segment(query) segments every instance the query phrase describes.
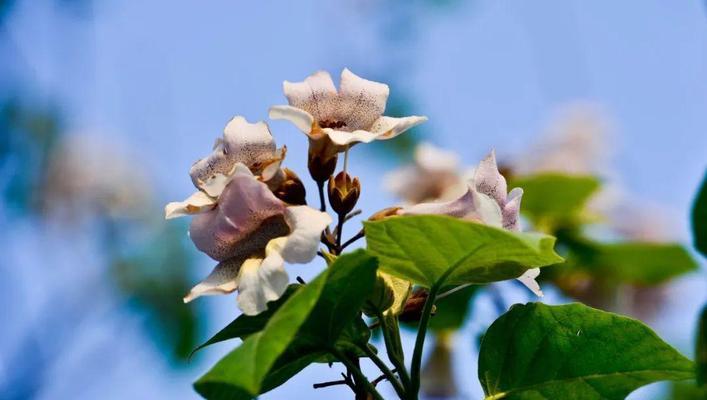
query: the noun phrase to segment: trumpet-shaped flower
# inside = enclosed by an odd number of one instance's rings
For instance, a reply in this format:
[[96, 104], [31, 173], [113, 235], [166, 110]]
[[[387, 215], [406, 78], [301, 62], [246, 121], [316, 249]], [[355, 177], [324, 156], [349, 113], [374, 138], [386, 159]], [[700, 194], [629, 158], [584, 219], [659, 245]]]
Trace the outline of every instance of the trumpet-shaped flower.
[[270, 118], [289, 120], [310, 138], [310, 152], [322, 153], [324, 161], [343, 151], [350, 145], [361, 142], [368, 143], [374, 140], [382, 140], [391, 139], [411, 128], [427, 120], [426, 116], [411, 116], [399, 118], [383, 116], [389, 92], [388, 85], [367, 80], [359, 77], [345, 68], [341, 75], [340, 88], [336, 88], [329, 73], [324, 71], [318, 71], [301, 82], [294, 83], [285, 81], [283, 86], [289, 105], [273, 106], [270, 110]]
[[458, 156], [453, 152], [440, 149], [428, 143], [422, 143], [416, 147], [412, 164], [405, 166], [386, 175], [384, 179], [384, 186], [391, 192], [409, 204], [424, 202], [457, 198], [466, 188], [466, 183], [460, 168]]
[[197, 213], [190, 226], [190, 236], [197, 248], [219, 262], [209, 276], [193, 288], [183, 300], [187, 302], [204, 295], [225, 294], [238, 290], [238, 306], [247, 314], [253, 315], [265, 310], [267, 302], [279, 298], [286, 289], [289, 279], [284, 267], [285, 261], [292, 263], [307, 263], [315, 257], [321, 233], [332, 221], [329, 215], [306, 206], [292, 206], [276, 196], [269, 184], [277, 176], [288, 176], [279, 167], [281, 160], [265, 123], [250, 124], [238, 116], [227, 125], [224, 141], [217, 142], [216, 149], [212, 155], [196, 163], [191, 172], [194, 182], [200, 190], [182, 202], [169, 203], [165, 208], [167, 218]]
[[[520, 231], [519, 219], [520, 205], [523, 192], [521, 188], [515, 188], [508, 193], [506, 180], [498, 170], [494, 151], [484, 158], [476, 169], [473, 179], [469, 182], [467, 190], [461, 197], [447, 202], [423, 203], [404, 207], [396, 212], [400, 215], [418, 215], [431, 214], [444, 215], [471, 220], [513, 231]], [[528, 269], [518, 280], [539, 296], [543, 295], [535, 279], [539, 273], [539, 269]]]

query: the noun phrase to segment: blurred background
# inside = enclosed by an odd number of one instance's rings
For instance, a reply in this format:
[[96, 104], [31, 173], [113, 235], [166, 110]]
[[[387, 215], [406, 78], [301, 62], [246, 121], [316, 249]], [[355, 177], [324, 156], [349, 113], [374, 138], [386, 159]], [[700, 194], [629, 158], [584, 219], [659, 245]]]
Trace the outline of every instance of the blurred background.
[[[361, 206], [365, 215], [400, 201], [385, 188], [384, 173], [410, 162], [417, 143], [428, 142], [459, 154], [460, 164], [472, 166], [494, 148], [501, 163], [521, 172], [552, 170], [597, 175], [604, 186], [592, 205], [621, 226], [600, 230], [595, 235], [683, 244], [699, 266], [676, 274], [646, 297], [605, 306], [641, 318], [683, 353], [693, 358], [697, 317], [707, 298], [705, 261], [690, 249], [689, 212], [707, 162], [707, 14], [701, 1], [547, 1], [519, 2], [439, 0], [251, 2], [229, 1], [0, 0], [0, 239], [4, 255], [0, 259], [0, 399], [193, 399], [191, 383], [236, 344], [226, 342], [189, 357], [190, 351], [238, 315], [234, 297], [210, 297], [185, 306], [181, 296], [213, 267], [213, 262], [193, 248], [187, 237], [188, 220], [163, 221], [163, 204], [191, 195], [190, 164], [210, 151], [226, 122], [237, 113], [252, 121], [266, 119], [268, 106], [283, 103], [282, 80], [299, 81], [318, 69], [326, 69], [336, 77], [344, 66], [364, 77], [391, 85], [387, 115], [427, 114], [430, 122], [389, 143], [353, 149], [349, 170], [360, 177], [363, 187]], [[484, 398], [475, 374], [478, 337], [498, 315], [499, 307], [530, 299], [520, 287], [502, 283], [492, 291], [464, 295], [466, 314], [451, 333], [439, 334], [436, 349], [428, 355], [428, 370], [437, 372], [447, 393], [428, 391], [432, 395], [464, 399]], [[351, 398], [343, 386], [312, 391], [312, 383], [337, 379], [339, 369], [317, 364], [262, 398]], [[293, 126], [279, 121], [269, 123], [279, 145], [288, 145], [287, 166], [306, 178], [306, 140]], [[631, 398], [683, 398], [674, 387], [660, 383], [636, 392]], [[545, 302], [562, 303], [578, 297], [547, 282]], [[313, 277], [323, 266], [319, 262], [288, 267], [292, 276]]]

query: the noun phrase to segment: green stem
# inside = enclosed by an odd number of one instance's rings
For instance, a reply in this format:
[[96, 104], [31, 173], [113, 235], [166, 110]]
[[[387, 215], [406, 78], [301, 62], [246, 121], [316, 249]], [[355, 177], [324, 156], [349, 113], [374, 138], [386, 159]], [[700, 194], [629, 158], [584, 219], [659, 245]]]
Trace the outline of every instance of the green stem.
[[326, 212], [326, 203], [324, 191], [324, 182], [316, 182], [317, 184], [320, 202], [320, 211], [322, 212]]
[[397, 317], [388, 315], [379, 314], [377, 317], [380, 322], [388, 357], [391, 362], [397, 370], [402, 383], [406, 390], [409, 390], [411, 381], [406, 368], [404, 360], [404, 354], [400, 337], [399, 327]]
[[431, 287], [423, 309], [420, 321], [413, 354], [411, 368], [411, 388], [410, 393], [411, 399], [417, 399], [420, 386], [420, 375], [422, 355], [426, 334], [435, 300], [441, 286], [440, 284], [436, 284]]
[[338, 350], [336, 349], [331, 349], [330, 352], [341, 362], [345, 365], [350, 372], [355, 376], [356, 382], [362, 384], [366, 391], [372, 395], [374, 399], [379, 400], [384, 400], [380, 394], [361, 371], [359, 367], [347, 357]]
[[398, 379], [395, 375], [387, 366], [383, 360], [367, 345], [359, 346], [364, 352], [373, 362], [381, 371], [386, 377], [391, 384], [398, 395], [401, 399], [405, 399], [405, 391], [403, 387]]

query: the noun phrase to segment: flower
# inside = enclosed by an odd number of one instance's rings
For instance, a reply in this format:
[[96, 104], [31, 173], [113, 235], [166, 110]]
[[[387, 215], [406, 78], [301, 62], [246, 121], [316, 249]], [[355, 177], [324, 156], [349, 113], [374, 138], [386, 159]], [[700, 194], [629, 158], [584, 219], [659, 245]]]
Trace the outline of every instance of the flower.
[[414, 204], [426, 201], [447, 200], [455, 198], [466, 190], [466, 182], [460, 168], [458, 156], [453, 152], [440, 149], [428, 143], [422, 143], [416, 147], [414, 155], [414, 162], [410, 165], [405, 166], [386, 175], [384, 179], [384, 186], [391, 192], [410, 204]]
[[367, 80], [359, 77], [347, 69], [342, 70], [340, 86], [337, 90], [328, 72], [319, 71], [309, 76], [302, 82], [293, 83], [285, 81], [283, 86], [289, 105], [271, 106], [269, 114], [271, 119], [285, 119], [290, 121], [310, 138], [310, 154], [318, 154], [324, 162], [335, 157], [337, 153], [345, 151], [349, 146], [359, 142], [368, 143], [374, 140], [384, 140], [391, 139], [428, 119], [422, 116], [412, 116], [397, 118], [382, 115], [385, 110], [389, 89], [387, 85]]
[[[484, 224], [503, 228], [512, 231], [520, 231], [519, 216], [521, 200], [523, 192], [522, 188], [516, 188], [507, 193], [507, 184], [505, 179], [498, 169], [494, 151], [482, 160], [476, 169], [473, 178], [469, 183], [466, 192], [459, 198], [446, 202], [424, 203], [403, 207], [396, 211], [398, 215], [420, 215], [431, 214], [446, 215], [479, 222]], [[535, 268], [527, 271], [517, 279], [539, 296], [543, 295], [535, 279], [539, 274], [539, 269]]]
[[165, 208], [166, 217], [170, 218], [190, 214], [197, 214], [190, 225], [190, 236], [196, 247], [219, 263], [207, 278], [192, 288], [183, 301], [188, 302], [203, 295], [226, 294], [238, 290], [238, 304], [245, 314], [254, 315], [266, 310], [266, 302], [275, 300], [283, 294], [289, 281], [283, 262], [304, 263], [311, 261], [316, 255], [321, 233], [331, 222], [330, 215], [303, 205], [291, 205], [276, 196], [282, 185], [273, 185], [276, 180], [286, 185], [292, 174], [279, 168], [284, 152], [277, 151], [265, 123], [251, 124], [241, 117], [236, 117], [227, 125], [223, 140], [217, 141], [214, 152], [208, 157], [195, 163], [190, 172], [193, 181], [199, 190], [185, 201], [168, 204]]

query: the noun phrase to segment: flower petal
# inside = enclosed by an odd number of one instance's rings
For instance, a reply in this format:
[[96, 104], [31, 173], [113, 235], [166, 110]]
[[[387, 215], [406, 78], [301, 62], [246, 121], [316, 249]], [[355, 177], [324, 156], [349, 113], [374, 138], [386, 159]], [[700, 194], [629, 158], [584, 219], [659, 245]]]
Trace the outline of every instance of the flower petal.
[[[268, 301], [273, 301], [278, 299], [286, 290], [289, 280], [288, 275], [284, 268], [284, 260], [278, 252], [279, 248], [279, 243], [285, 240], [283, 237], [270, 241], [266, 249], [266, 258], [262, 260], [253, 260], [253, 259], [246, 261], [241, 268], [239, 276], [239, 293], [237, 297], [239, 308], [247, 315], [255, 315], [265, 310]], [[249, 262], [250, 260], [258, 262]]]
[[394, 138], [407, 130], [428, 120], [428, 118], [424, 116], [411, 116], [398, 118], [385, 116], [382, 116], [375, 121], [371, 126], [370, 131], [375, 134], [378, 140], [386, 140]]
[[314, 117], [308, 112], [302, 109], [291, 106], [281, 105], [273, 106], [269, 109], [269, 118], [277, 120], [283, 119], [292, 122], [296, 127], [309, 136], [312, 130], [314, 122]]
[[290, 105], [305, 111], [312, 115], [317, 120], [328, 119], [333, 115], [338, 107], [338, 97], [336, 88], [328, 72], [324, 71], [318, 71], [308, 77], [302, 82], [296, 82], [296, 83], [285, 81], [283, 85], [284, 92]]
[[223, 261], [240, 254], [245, 254], [249, 255], [257, 251], [262, 251], [269, 239], [285, 235], [290, 232], [283, 218], [286, 206], [281, 200], [277, 199], [264, 183], [259, 181], [243, 167], [236, 167], [232, 178], [219, 198], [217, 207], [194, 218], [190, 228], [190, 235], [197, 248], [218, 261]]
[[514, 188], [508, 195], [507, 201], [502, 211], [503, 221], [503, 228], [513, 231], [520, 231], [519, 216], [522, 196], [523, 192], [522, 188]]
[[498, 171], [496, 159], [494, 150], [488, 156], [481, 161], [475, 173], [474, 182], [476, 189], [480, 192], [496, 200], [500, 206], [505, 205], [507, 196], [507, 186], [505, 178]]
[[[225, 127], [223, 140], [217, 140], [212, 154], [196, 162], [190, 170], [190, 175], [195, 186], [201, 188], [206, 181], [217, 173], [228, 175], [235, 164], [239, 162], [251, 167], [264, 163], [272, 158], [277, 147], [266, 123], [261, 121], [251, 124], [244, 118], [236, 115]], [[255, 173], [260, 174], [256, 167]]]
[[437, 172], [448, 172], [456, 174], [459, 167], [459, 158], [457, 154], [451, 151], [446, 151], [435, 146], [429, 143], [420, 143], [415, 149], [414, 155], [415, 165], [420, 169], [424, 171]]
[[458, 218], [463, 218], [465, 217], [476, 208], [475, 201], [475, 194], [472, 188], [469, 188], [462, 196], [455, 200], [444, 202], [436, 202], [422, 203], [404, 207], [397, 211], [399, 215], [445, 215]]
[[535, 279], [539, 276], [540, 272], [540, 268], [534, 268], [528, 270], [522, 275], [516, 279], [522, 283], [535, 294], [539, 297], [543, 297], [543, 293], [539, 285]]
[[212, 209], [217, 203], [210, 197], [201, 191], [197, 191], [184, 201], [180, 202], [170, 202], [165, 207], [165, 219], [170, 219], [183, 216], [205, 212]]
[[319, 211], [307, 206], [293, 206], [287, 208], [286, 218], [292, 230], [282, 248], [281, 254], [286, 261], [292, 263], [306, 263], [312, 260], [316, 255], [319, 244], [322, 231], [333, 222], [329, 214]]
[[387, 100], [389, 93], [388, 85], [364, 79], [356, 75], [346, 68], [341, 72], [341, 79], [339, 93], [340, 107], [338, 110], [337, 120], [345, 122], [349, 131], [353, 131], [361, 129], [368, 130], [378, 118], [382, 115], [385, 110]]
[[329, 139], [335, 144], [339, 146], [344, 146], [359, 143], [370, 143], [378, 137], [374, 134], [364, 130], [357, 130], [352, 132], [336, 130], [329, 128], [325, 128], [321, 131], [328, 135]]
[[184, 297], [183, 301], [187, 303], [201, 296], [208, 295], [228, 294], [234, 291], [238, 288], [238, 279], [239, 271], [244, 264], [248, 261], [241, 258], [233, 258], [219, 263], [205, 279], [191, 289], [189, 293]]

